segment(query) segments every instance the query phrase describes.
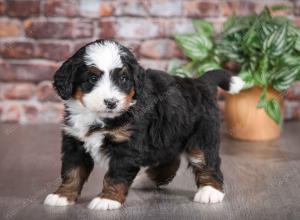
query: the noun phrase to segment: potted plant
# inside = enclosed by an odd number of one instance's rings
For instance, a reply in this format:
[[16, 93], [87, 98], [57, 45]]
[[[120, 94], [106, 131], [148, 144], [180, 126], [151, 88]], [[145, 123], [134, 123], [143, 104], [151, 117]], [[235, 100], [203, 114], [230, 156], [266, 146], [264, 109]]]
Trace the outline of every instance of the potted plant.
[[295, 81], [300, 80], [300, 29], [296, 28], [291, 21], [284, 17], [272, 16], [268, 8], [266, 8], [259, 14], [254, 14], [247, 16], [230, 16], [224, 24], [222, 32], [218, 35], [214, 34], [213, 27], [211, 23], [201, 20], [194, 21], [195, 33], [179, 35], [175, 36], [176, 41], [182, 49], [184, 54], [190, 59], [187, 63], [180, 65], [175, 61], [171, 63], [169, 70], [171, 74], [193, 77], [198, 76], [211, 69], [223, 67], [231, 70], [239, 75], [246, 83], [242, 92], [236, 95], [227, 95], [225, 105], [225, 116], [229, 132], [232, 137], [245, 140], [264, 140], [273, 139], [279, 137], [283, 121], [283, 99], [285, 92]]

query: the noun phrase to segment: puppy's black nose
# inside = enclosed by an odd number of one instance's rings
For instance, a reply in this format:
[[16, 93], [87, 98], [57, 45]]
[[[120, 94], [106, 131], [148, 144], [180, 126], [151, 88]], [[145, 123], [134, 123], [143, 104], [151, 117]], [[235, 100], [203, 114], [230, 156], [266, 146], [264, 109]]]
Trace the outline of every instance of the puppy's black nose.
[[107, 107], [108, 109], [112, 109], [116, 108], [118, 102], [119, 101], [113, 98], [110, 99], [104, 99], [104, 103]]

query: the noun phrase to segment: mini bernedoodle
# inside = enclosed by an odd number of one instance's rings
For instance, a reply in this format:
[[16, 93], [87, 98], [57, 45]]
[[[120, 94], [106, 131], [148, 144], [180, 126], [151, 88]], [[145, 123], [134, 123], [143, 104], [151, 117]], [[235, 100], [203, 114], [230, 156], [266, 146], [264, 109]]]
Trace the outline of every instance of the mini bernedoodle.
[[108, 168], [104, 178], [102, 192], [89, 203], [88, 208], [100, 210], [119, 209], [124, 202], [130, 187], [149, 188], [168, 184], [175, 176], [182, 157], [186, 158], [193, 172], [198, 190], [194, 197], [194, 202], [207, 203], [215, 203], [220, 202], [224, 199], [223, 177], [220, 167], [219, 147], [220, 143], [220, 122], [216, 96], [218, 86], [231, 93], [238, 93], [245, 83], [239, 77], [233, 76], [224, 70], [213, 70], [208, 72], [200, 78], [182, 78], [170, 75], [161, 71], [143, 68], [129, 49], [112, 40], [97, 40], [82, 47], [59, 68], [54, 76], [54, 86], [60, 97], [64, 100], [65, 110], [62, 137], [62, 168], [61, 172], [62, 182], [56, 191], [46, 197], [44, 203], [53, 206], [66, 206], [75, 203], [95, 164], [101, 164]]

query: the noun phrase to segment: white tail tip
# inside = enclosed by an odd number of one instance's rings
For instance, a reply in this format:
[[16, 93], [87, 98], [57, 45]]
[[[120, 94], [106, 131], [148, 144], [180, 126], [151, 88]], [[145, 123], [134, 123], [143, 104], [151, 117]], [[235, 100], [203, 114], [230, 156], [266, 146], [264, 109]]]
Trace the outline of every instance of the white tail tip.
[[245, 82], [239, 77], [237, 76], [233, 76], [232, 78], [231, 76], [230, 87], [228, 93], [232, 94], [236, 94], [240, 92], [244, 86]]

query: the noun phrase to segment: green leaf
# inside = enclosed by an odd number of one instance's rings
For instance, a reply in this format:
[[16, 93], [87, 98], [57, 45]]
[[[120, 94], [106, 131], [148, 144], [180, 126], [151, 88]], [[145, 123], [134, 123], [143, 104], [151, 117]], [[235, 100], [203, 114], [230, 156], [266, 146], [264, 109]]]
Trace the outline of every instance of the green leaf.
[[[231, 34], [236, 34], [241, 32], [249, 30], [249, 29], [256, 18], [257, 17], [254, 13], [253, 15], [239, 17], [233, 16], [229, 17], [229, 19], [224, 23], [223, 30], [221, 34], [222, 37], [227, 37], [233, 35]], [[243, 32], [242, 34], [244, 34]]]
[[284, 52], [285, 56], [290, 53], [292, 52], [295, 47], [295, 45], [297, 41], [297, 37], [295, 36], [291, 37], [287, 37], [286, 46], [285, 44]]
[[210, 70], [218, 69], [221, 67], [215, 62], [211, 61], [209, 62], [210, 61], [203, 63], [205, 64], [200, 65], [198, 69], [198, 74], [199, 72], [200, 76], [206, 72]]
[[254, 72], [254, 79], [257, 85], [267, 86], [268, 84], [268, 74], [267, 72], [269, 64], [268, 58], [269, 57], [265, 56], [259, 60], [258, 68], [256, 72]]
[[296, 41], [295, 45], [295, 49], [300, 52], [300, 36], [299, 36]]
[[194, 77], [194, 73], [193, 72], [181, 67], [177, 69], [176, 70], [173, 74], [172, 72], [172, 75], [182, 77]]
[[260, 48], [259, 39], [256, 32], [254, 28], [256, 26], [253, 26], [245, 35], [243, 38], [242, 45], [243, 49], [246, 53], [249, 52], [255, 53], [255, 50], [259, 48]]
[[234, 44], [231, 42], [225, 40], [223, 41], [218, 43], [216, 47], [215, 52], [218, 56], [219, 57], [223, 60], [233, 60], [238, 62], [242, 61], [240, 59], [240, 56], [241, 52], [239, 47], [237, 46], [239, 45]]
[[266, 86], [263, 90], [263, 91], [259, 99], [259, 101], [256, 107], [259, 108], [265, 108], [267, 104], [266, 93], [267, 95], [267, 88]]
[[263, 45], [263, 51], [270, 56], [280, 56], [285, 52], [285, 48], [287, 39], [287, 26], [286, 24], [281, 27], [277, 29], [270, 35], [264, 40]]
[[264, 108], [267, 114], [278, 124], [282, 124], [282, 118], [280, 109], [280, 105], [276, 99], [274, 98], [273, 98], [269, 100], [268, 101], [265, 107]]
[[287, 67], [282, 68], [280, 72], [277, 73], [275, 77], [274, 76], [272, 82], [274, 90], [280, 91], [280, 92], [288, 89], [295, 81], [299, 72], [300, 67], [299, 66], [291, 68]]
[[181, 47], [185, 55], [194, 60], [202, 60], [208, 56], [208, 52], [212, 49], [212, 41], [207, 37], [203, 35], [190, 34], [186, 34], [184, 35], [176, 35], [175, 37], [176, 41]]
[[253, 87], [255, 83], [254, 78], [252, 74], [249, 70], [242, 70], [239, 75], [243, 80], [245, 83], [243, 89], [248, 89]]
[[299, 71], [296, 77], [296, 80], [300, 80], [300, 71]]
[[228, 17], [223, 26], [223, 31], [221, 32], [227, 32], [233, 27], [234, 27], [237, 20], [237, 17], [235, 15], [231, 15], [233, 16]]
[[193, 25], [195, 29], [199, 34], [203, 34], [207, 36], [207, 37], [211, 37], [213, 34], [213, 30], [214, 32], [213, 25], [209, 22], [204, 20], [196, 19], [198, 20], [193, 20]]
[[265, 6], [263, 10], [259, 15], [260, 16], [258, 16], [260, 20], [270, 19], [271, 17], [271, 13], [268, 7]]
[[259, 28], [257, 29], [261, 35], [261, 36], [262, 41], [264, 39], [273, 33], [277, 27], [277, 26], [270, 24], [270, 22], [264, 21], [260, 22], [259, 23]]
[[282, 57], [282, 61], [283, 61], [285, 65], [290, 66], [295, 66], [300, 65], [300, 55], [298, 56], [293, 55], [289, 54], [286, 54], [286, 55]]
[[181, 61], [177, 59], [174, 59], [170, 61], [168, 66], [167, 71], [169, 73], [172, 75], [176, 74], [176, 70], [180, 68], [181, 64]]

